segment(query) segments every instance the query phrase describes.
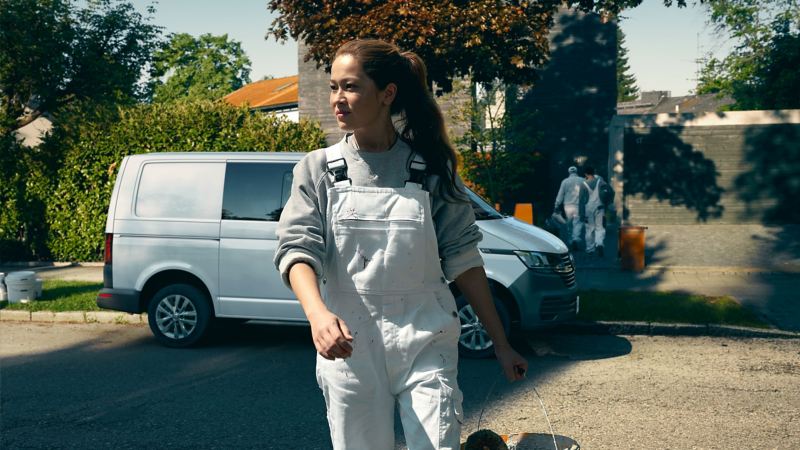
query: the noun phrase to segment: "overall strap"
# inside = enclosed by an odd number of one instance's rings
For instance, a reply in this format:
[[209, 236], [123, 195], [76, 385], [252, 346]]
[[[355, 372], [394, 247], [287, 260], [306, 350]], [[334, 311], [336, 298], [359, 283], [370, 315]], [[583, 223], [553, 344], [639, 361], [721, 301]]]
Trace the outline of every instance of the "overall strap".
[[348, 171], [347, 164], [342, 154], [340, 147], [341, 143], [327, 148], [325, 150], [327, 162], [327, 171], [329, 176], [335, 187], [349, 186], [352, 184], [351, 180], [348, 176], [347, 169]]
[[415, 151], [409, 163], [409, 178], [405, 183], [405, 188], [410, 188], [423, 189], [424, 184], [427, 174], [426, 170], [427, 166], [424, 160], [420, 154]]

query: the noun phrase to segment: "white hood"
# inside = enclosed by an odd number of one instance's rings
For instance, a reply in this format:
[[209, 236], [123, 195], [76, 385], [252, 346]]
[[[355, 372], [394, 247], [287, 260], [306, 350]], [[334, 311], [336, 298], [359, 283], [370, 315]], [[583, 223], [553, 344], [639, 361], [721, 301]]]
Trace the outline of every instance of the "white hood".
[[567, 246], [557, 237], [542, 229], [519, 220], [513, 217], [506, 217], [502, 219], [486, 220], [475, 221], [485, 236], [479, 247], [484, 247], [491, 242], [496, 245], [496, 239], [491, 239], [486, 233], [508, 244], [511, 250], [517, 250], [536, 251], [550, 253], [564, 253], [568, 251]]

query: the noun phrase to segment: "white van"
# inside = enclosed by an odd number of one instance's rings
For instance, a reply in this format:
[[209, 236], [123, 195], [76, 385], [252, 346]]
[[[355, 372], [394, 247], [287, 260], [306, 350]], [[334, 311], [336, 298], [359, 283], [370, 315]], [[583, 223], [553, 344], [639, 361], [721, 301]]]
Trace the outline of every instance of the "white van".
[[[304, 157], [304, 153], [154, 153], [128, 156], [121, 163], [109, 207], [105, 238], [104, 288], [98, 293], [97, 304], [102, 308], [135, 313], [147, 312], [150, 328], [159, 342], [179, 348], [193, 344], [205, 334], [211, 321], [224, 318], [303, 324], [308, 322], [292, 291], [286, 288], [272, 262], [277, 245], [276, 226], [291, 189], [293, 166]], [[483, 239], [479, 245], [500, 317], [507, 333], [515, 327], [525, 330], [537, 329], [575, 318], [579, 305], [573, 262], [565, 244], [549, 232], [500, 214], [474, 193], [469, 192]], [[463, 326], [459, 350], [466, 356], [493, 355], [492, 344], [470, 307], [451, 282]]]

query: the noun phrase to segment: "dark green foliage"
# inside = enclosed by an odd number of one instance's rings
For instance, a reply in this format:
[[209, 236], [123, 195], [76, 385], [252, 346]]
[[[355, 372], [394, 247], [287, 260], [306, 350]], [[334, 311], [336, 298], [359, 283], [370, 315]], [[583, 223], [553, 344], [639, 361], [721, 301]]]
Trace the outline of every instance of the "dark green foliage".
[[155, 53], [151, 74], [154, 78], [153, 85], [153, 101], [158, 102], [168, 102], [180, 99], [193, 100], [217, 100], [250, 82], [250, 61], [238, 41], [229, 41], [227, 35], [217, 36], [203, 34], [198, 39], [184, 33], [170, 36], [170, 41]]
[[793, 109], [800, 108], [800, 31], [793, 34], [783, 33], [773, 37], [763, 58], [757, 61], [752, 79], [745, 83], [734, 83], [733, 88], [733, 95], [736, 100], [736, 109], [748, 110], [763, 109]]
[[20, 146], [10, 133], [0, 134], [0, 261], [10, 259], [17, 259], [22, 256], [26, 258], [29, 253], [25, 248], [25, 231], [22, 225], [25, 220], [21, 217], [20, 205], [25, 204], [23, 183], [18, 167], [19, 163], [17, 156]]
[[44, 200], [52, 190], [52, 181], [60, 161], [57, 153], [53, 154], [52, 149], [44, 147], [30, 148], [21, 145], [11, 132], [0, 135], [0, 261], [38, 259], [46, 257], [48, 253], [45, 243], [47, 234]]
[[[141, 74], [158, 43], [161, 28], [149, 23], [149, 17], [143, 17], [130, 2], [115, 0], [94, 0], [81, 3], [82, 9], [70, 0], [0, 0], [0, 107], [9, 121], [4, 121], [4, 129], [16, 129], [44, 113], [53, 113], [61, 106], [76, 100], [109, 101], [129, 104], [145, 95], [144, 85], [140, 83]], [[32, 109], [25, 115], [21, 114], [26, 106]]]
[[536, 114], [526, 109], [515, 107], [519, 88], [498, 83], [484, 84], [479, 91], [474, 84], [469, 88], [464, 82], [454, 82], [453, 98], [456, 104], [451, 110], [451, 125], [465, 130], [453, 139], [460, 157], [460, 174], [466, 184], [489, 201], [495, 203], [510, 202], [532, 174], [534, 164], [540, 158], [535, 150], [541, 132], [537, 127]]
[[634, 75], [630, 73], [630, 67], [628, 63], [627, 49], [625, 47], [625, 36], [619, 26], [617, 28], [617, 59], [616, 63], [617, 85], [617, 102], [622, 102], [635, 100], [638, 96], [639, 92]]
[[[269, 0], [267, 4], [270, 11], [277, 14], [267, 34], [282, 42], [290, 37], [303, 40], [307, 45], [307, 60], [314, 59], [320, 68], [329, 65], [337, 48], [346, 41], [361, 38], [376, 38], [396, 43], [400, 48], [416, 52], [426, 62], [428, 78], [449, 93], [452, 79], [468, 75], [473, 81], [489, 83], [498, 80], [511, 84], [530, 84], [537, 80], [537, 71], [546, 63], [549, 52], [548, 34], [553, 26], [553, 15], [563, 6], [595, 12], [606, 18], [614, 18], [624, 9], [638, 6], [643, 0], [542, 0], [538, 1], [454, 0], [388, 0], [376, 1], [354, 0]], [[686, 6], [685, 0], [663, 0], [664, 5]]]
[[735, 100], [732, 110], [785, 109], [800, 108], [800, 33], [800, 4], [795, 0], [709, 0], [707, 4], [711, 21], [716, 27], [716, 32], [728, 34], [736, 43], [734, 50], [723, 59], [711, 58], [702, 70], [697, 89], [698, 94], [717, 93], [732, 96]]
[[[31, 258], [52, 258], [56, 260], [98, 261], [102, 255], [104, 229], [110, 196], [119, 165], [125, 156], [138, 153], [184, 151], [307, 151], [324, 146], [324, 134], [317, 124], [306, 122], [294, 123], [271, 115], [253, 114], [244, 108], [235, 108], [223, 102], [198, 101], [135, 106], [122, 108], [83, 105], [63, 111], [52, 134], [38, 147], [32, 149], [16, 146], [14, 151], [25, 156], [20, 163], [3, 168], [3, 177], [15, 181], [12, 189], [0, 188], [3, 210], [0, 214], [0, 238], [6, 247], [15, 247], [17, 252], [0, 255], [0, 260]], [[13, 158], [13, 153], [4, 150], [2, 163]]]

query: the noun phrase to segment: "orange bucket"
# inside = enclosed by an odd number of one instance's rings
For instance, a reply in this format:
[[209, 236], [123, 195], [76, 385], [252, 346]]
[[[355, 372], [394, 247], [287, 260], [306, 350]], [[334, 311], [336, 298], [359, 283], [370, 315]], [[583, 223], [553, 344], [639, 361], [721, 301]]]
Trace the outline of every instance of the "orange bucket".
[[618, 247], [621, 267], [623, 270], [634, 271], [640, 271], [644, 270], [645, 264], [645, 231], [648, 227], [638, 226], [620, 226], [619, 231]]

